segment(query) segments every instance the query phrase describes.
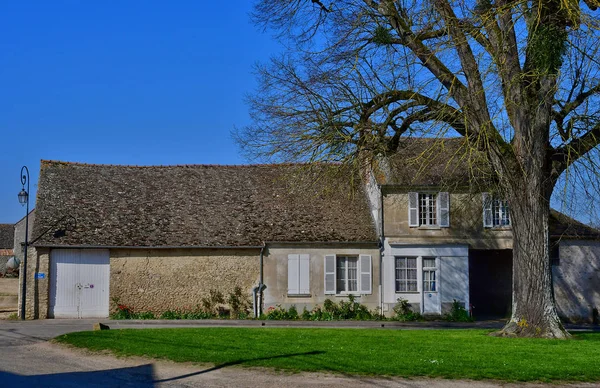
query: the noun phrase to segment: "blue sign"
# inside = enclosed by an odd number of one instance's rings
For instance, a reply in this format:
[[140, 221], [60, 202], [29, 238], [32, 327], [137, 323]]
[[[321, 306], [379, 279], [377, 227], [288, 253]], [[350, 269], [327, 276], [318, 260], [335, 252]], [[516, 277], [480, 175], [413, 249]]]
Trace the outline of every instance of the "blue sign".
[[36, 273], [35, 276], [36, 279], [45, 279], [46, 275], [45, 273]]

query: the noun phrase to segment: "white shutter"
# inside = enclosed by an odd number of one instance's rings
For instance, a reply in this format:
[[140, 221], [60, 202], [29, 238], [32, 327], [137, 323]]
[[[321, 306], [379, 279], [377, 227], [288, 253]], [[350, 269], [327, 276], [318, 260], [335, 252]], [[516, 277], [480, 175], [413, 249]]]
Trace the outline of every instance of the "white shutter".
[[310, 294], [309, 279], [310, 262], [308, 254], [299, 254], [299, 294], [303, 294], [305, 295]]
[[336, 294], [336, 255], [326, 255], [324, 259], [324, 276], [325, 294]]
[[449, 227], [449, 212], [450, 208], [449, 199], [449, 192], [439, 192], [438, 195], [438, 211], [439, 227]]
[[483, 211], [483, 218], [484, 228], [489, 228], [493, 227], [493, 223], [492, 202], [492, 197], [488, 194], [490, 193], [482, 193]]
[[299, 273], [299, 254], [288, 254], [288, 294], [300, 294]]
[[409, 211], [409, 227], [417, 227], [419, 226], [418, 207], [418, 193], [416, 192], [409, 192], [408, 194], [409, 206], [408, 205]]
[[370, 255], [360, 255], [360, 294], [372, 294], [372, 261]]

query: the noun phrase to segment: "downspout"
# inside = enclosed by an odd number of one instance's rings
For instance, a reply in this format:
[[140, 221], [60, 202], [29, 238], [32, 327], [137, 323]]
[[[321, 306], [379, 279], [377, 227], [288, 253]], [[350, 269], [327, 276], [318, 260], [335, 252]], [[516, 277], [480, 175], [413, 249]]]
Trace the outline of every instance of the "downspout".
[[378, 185], [380, 193], [380, 215], [381, 219], [380, 224], [380, 243], [379, 278], [379, 294], [380, 308], [380, 312], [382, 316], [384, 315], [383, 308], [383, 258], [385, 250], [384, 220], [384, 205], [382, 185]]
[[264, 273], [263, 269], [264, 265], [264, 251], [266, 247], [266, 243], [264, 241], [260, 251], [259, 262], [259, 282], [257, 286], [252, 289], [253, 297], [254, 317], [257, 318], [262, 314], [262, 308], [263, 292], [266, 287], [264, 284]]

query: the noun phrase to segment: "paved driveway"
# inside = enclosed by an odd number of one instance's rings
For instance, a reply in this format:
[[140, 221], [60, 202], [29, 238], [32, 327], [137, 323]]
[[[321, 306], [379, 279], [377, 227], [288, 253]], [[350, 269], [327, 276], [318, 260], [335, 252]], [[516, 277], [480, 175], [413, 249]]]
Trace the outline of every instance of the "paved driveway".
[[[504, 384], [428, 379], [412, 380], [389, 378], [371, 378], [309, 373], [289, 374], [260, 369], [242, 368], [238, 366], [215, 367], [210, 365], [182, 364], [138, 358], [119, 359], [109, 355], [94, 354], [49, 343], [47, 340], [65, 333], [91, 329], [95, 320], [44, 320], [40, 321], [0, 321], [0, 386], [7, 387], [211, 387], [225, 387], [229, 388], [259, 386], [266, 387], [361, 387], [365, 386], [384, 387], [425, 387], [429, 388], [446, 387], [486, 387], [511, 386]], [[214, 325], [209, 322], [192, 323], [188, 322], [158, 322], [153, 323], [117, 322], [107, 322], [112, 328], [125, 327], [137, 328], [146, 327], [182, 327]], [[519, 384], [518, 387], [541, 386]], [[252, 326], [261, 325], [261, 322], [251, 322]]]

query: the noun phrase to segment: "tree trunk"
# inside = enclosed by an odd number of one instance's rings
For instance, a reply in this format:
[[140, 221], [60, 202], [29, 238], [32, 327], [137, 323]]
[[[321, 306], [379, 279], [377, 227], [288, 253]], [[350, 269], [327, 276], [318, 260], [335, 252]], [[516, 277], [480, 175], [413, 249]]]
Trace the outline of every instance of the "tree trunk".
[[549, 220], [551, 188], [547, 187], [541, 171], [537, 177], [529, 175], [528, 179], [518, 179], [512, 182], [508, 195], [513, 236], [513, 284], [512, 315], [510, 320], [498, 334], [507, 336], [558, 338], [563, 339], [570, 337], [559, 320], [555, 307], [552, 282], [549, 249]]

